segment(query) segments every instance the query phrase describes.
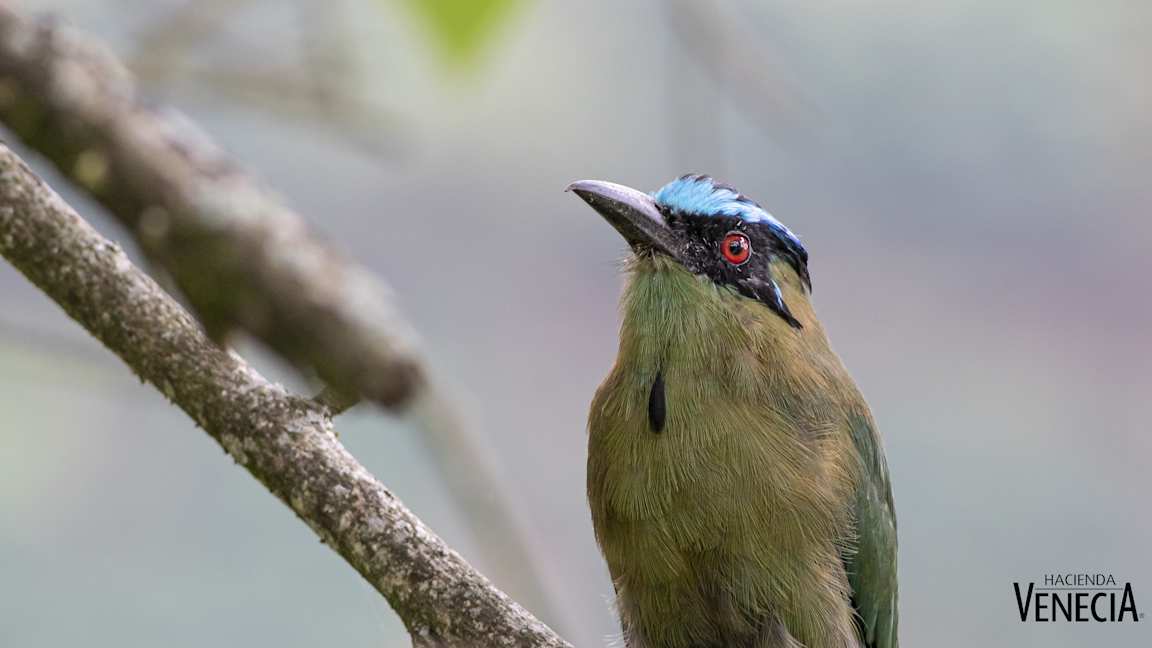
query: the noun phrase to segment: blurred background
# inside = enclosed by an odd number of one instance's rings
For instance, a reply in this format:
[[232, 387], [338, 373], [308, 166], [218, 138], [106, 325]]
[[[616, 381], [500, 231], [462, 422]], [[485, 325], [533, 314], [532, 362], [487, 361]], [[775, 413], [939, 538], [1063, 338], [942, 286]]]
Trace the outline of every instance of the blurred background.
[[[1103, 572], [1132, 583], [1140, 611], [1152, 608], [1150, 491], [1152, 199], [1152, 6], [1132, 1], [1022, 3], [873, 1], [509, 0], [45, 0], [23, 4], [50, 11], [105, 41], [137, 71], [149, 94], [188, 113], [310, 220], [335, 246], [389, 280], [439, 369], [461, 394], [469, 418], [502, 466], [501, 477], [542, 560], [549, 602], [509, 591], [578, 646], [601, 646], [618, 631], [609, 607], [611, 587], [593, 540], [583, 488], [586, 407], [615, 354], [621, 239], [586, 206], [561, 190], [571, 180], [593, 176], [651, 189], [686, 171], [708, 172], [739, 186], [801, 235], [811, 252], [816, 306], [834, 343], [870, 401], [886, 441], [900, 523], [901, 633], [905, 646], [1149, 646], [1151, 624], [1021, 624], [1011, 582], [1041, 580], [1046, 573]], [[0, 264], [0, 646], [409, 645], [405, 630], [381, 598], [182, 414], [132, 375], [7, 264]], [[501, 546], [481, 546], [420, 434], [411, 424], [362, 405], [337, 420], [343, 442], [420, 516], [483, 572]], [[42, 165], [37, 168], [107, 235], [130, 245], [128, 235]], [[243, 349], [264, 371], [291, 383], [295, 376], [253, 347]]]

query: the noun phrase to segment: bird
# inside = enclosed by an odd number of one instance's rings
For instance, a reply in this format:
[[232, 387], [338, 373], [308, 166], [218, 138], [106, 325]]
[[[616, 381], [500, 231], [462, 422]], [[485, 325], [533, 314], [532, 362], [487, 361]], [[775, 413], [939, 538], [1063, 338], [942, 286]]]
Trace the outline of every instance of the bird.
[[628, 244], [617, 357], [591, 402], [588, 426], [587, 494], [595, 535], [615, 587], [615, 606], [626, 648], [898, 648], [897, 523], [883, 445], [869, 407], [830, 343], [812, 308], [808, 251], [794, 233], [751, 198], [705, 174], [682, 175], [651, 194], [610, 182], [583, 179], [567, 187], [616, 229]]

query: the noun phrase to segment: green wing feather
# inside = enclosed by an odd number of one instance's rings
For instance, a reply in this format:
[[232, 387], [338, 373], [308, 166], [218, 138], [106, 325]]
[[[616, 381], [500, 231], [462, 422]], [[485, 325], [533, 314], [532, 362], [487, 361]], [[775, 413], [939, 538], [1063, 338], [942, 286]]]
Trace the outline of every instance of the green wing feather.
[[857, 534], [855, 551], [844, 557], [862, 638], [867, 648], [898, 648], [897, 573], [897, 531], [887, 467], [880, 441], [870, 417], [861, 415], [853, 422], [852, 435], [862, 468], [855, 506]]

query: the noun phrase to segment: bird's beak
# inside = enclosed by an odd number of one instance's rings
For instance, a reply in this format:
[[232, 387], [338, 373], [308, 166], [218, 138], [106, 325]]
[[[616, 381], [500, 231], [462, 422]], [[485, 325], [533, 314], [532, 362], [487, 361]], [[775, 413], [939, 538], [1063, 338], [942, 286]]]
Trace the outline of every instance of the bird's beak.
[[590, 180], [580, 180], [566, 187], [586, 202], [622, 235], [634, 251], [651, 250], [676, 258], [679, 245], [675, 233], [668, 227], [654, 201], [649, 195], [628, 187], [604, 181]]

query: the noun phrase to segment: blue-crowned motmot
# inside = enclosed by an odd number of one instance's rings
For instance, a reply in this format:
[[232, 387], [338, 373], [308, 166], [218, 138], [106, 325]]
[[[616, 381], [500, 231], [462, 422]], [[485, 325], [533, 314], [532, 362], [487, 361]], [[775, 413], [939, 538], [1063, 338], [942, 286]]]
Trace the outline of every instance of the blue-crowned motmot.
[[587, 489], [596, 536], [614, 582], [625, 643], [629, 648], [895, 648], [897, 644], [896, 525], [885, 458], [870, 410], [830, 344], [811, 307], [807, 250], [790, 230], [752, 200], [706, 176], [688, 174], [649, 194], [602, 181], [578, 181], [569, 187], [613, 226], [631, 246], [616, 363], [594, 397], [590, 411]]

